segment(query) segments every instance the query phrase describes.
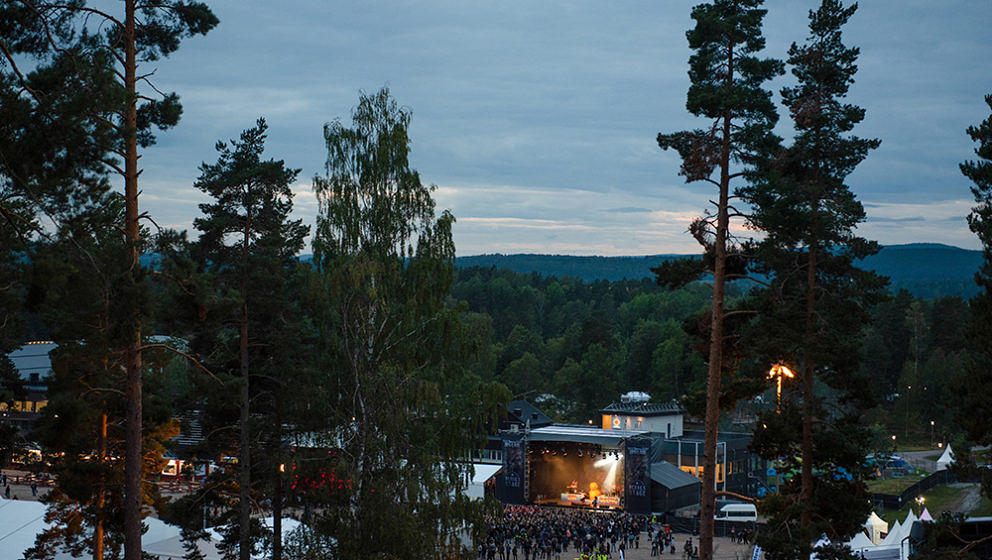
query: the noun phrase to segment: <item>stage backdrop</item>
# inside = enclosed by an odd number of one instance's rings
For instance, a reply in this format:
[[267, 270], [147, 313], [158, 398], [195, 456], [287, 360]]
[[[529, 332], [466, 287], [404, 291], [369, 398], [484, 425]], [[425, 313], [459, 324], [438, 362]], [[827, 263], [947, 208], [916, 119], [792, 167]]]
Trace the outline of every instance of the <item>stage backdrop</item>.
[[523, 434], [503, 434], [503, 462], [504, 484], [505, 493], [503, 499], [503, 503], [516, 504], [525, 504], [527, 499], [525, 481], [526, 483], [526, 442], [523, 438]]
[[643, 513], [647, 514], [651, 512], [650, 479], [650, 461], [649, 450], [651, 446], [651, 440], [647, 438], [629, 438], [624, 445], [624, 484], [625, 510], [632, 513]]

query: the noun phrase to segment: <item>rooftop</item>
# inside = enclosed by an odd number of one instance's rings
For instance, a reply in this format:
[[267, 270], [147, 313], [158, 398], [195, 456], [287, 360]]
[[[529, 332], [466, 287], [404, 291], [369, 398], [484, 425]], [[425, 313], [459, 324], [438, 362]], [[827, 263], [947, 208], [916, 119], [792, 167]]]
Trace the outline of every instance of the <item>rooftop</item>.
[[579, 425], [567, 425], [556, 424], [548, 426], [532, 429], [526, 438], [531, 441], [546, 441], [565, 442], [588, 443], [616, 447], [624, 440], [633, 436], [648, 435], [647, 431], [617, 430], [611, 430]]
[[685, 410], [675, 401], [663, 402], [665, 403], [649, 402], [625, 402], [613, 403], [599, 411], [604, 414], [612, 414], [650, 416], [677, 415], [684, 414]]

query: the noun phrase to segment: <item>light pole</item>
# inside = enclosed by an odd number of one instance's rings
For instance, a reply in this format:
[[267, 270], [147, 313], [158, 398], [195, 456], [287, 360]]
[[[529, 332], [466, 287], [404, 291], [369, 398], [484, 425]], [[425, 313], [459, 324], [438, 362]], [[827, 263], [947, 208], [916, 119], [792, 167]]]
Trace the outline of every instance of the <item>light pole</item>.
[[930, 445], [932, 448], [934, 441], [934, 429], [935, 423], [932, 419], [930, 422], [931, 430], [931, 441]]
[[781, 398], [783, 377], [791, 378], [795, 377], [794, 373], [787, 367], [783, 364], [774, 364], [770, 370], [768, 376], [769, 379], [777, 379], [777, 413], [781, 413]]

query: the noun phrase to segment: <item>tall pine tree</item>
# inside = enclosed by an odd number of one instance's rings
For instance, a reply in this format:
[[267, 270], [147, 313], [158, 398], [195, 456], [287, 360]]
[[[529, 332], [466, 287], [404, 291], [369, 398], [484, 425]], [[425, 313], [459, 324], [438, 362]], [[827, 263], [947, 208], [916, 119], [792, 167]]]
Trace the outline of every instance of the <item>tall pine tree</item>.
[[[864, 109], [844, 102], [855, 73], [859, 49], [843, 45], [841, 28], [857, 10], [857, 4], [845, 7], [839, 0], [823, 0], [818, 9], [810, 11], [810, 36], [805, 44], [790, 46], [788, 62], [798, 85], [782, 89], [782, 99], [792, 118], [796, 135], [790, 147], [772, 151], [752, 177], [752, 184], [739, 191], [753, 209], [749, 224], [766, 235], [757, 248], [758, 270], [769, 276], [770, 286], [752, 298], [762, 313], [752, 326], [751, 346], [766, 365], [782, 361], [799, 372], [800, 391], [788, 391], [780, 410], [769, 410], [760, 417], [754, 445], [765, 458], [782, 462], [785, 470], [798, 469], [802, 475], [783, 484], [764, 507], [773, 518], [762, 538], [769, 558], [791, 558], [810, 554], [811, 542], [824, 533], [833, 539], [846, 539], [862, 524], [868, 510], [863, 464], [869, 436], [860, 416], [871, 403], [869, 381], [858, 373], [863, 328], [869, 319], [869, 307], [881, 299], [884, 279], [855, 267], [855, 261], [877, 252], [877, 245], [858, 236], [854, 228], [866, 218], [863, 207], [845, 182], [847, 177], [880, 141], [856, 137], [850, 132], [865, 117]], [[801, 393], [801, 407], [789, 397]]]
[[0, 4], [0, 48], [13, 75], [19, 78], [27, 74], [19, 67], [47, 61], [56, 53], [69, 55], [70, 63], [82, 66], [90, 64], [90, 57], [73, 55], [80, 52], [99, 58], [101, 71], [111, 65], [111, 80], [100, 79], [91, 90], [93, 103], [81, 108], [81, 112], [102, 122], [113, 139], [112, 152], [116, 157], [103, 158], [103, 163], [123, 179], [124, 216], [117, 226], [124, 231], [127, 241], [126, 252], [131, 262], [129, 277], [122, 279], [123, 311], [114, 319], [124, 325], [120, 352], [124, 355], [128, 411], [125, 485], [127, 497], [124, 504], [126, 532], [125, 556], [127, 560], [141, 560], [142, 479], [142, 352], [145, 348], [141, 333], [149, 311], [142, 307], [147, 278], [139, 260], [142, 231], [139, 221], [146, 216], [139, 209], [139, 150], [154, 143], [153, 127], [163, 129], [176, 125], [182, 110], [176, 94], [161, 94], [149, 81], [154, 71], [144, 72], [145, 65], [177, 51], [182, 38], [206, 33], [217, 24], [217, 19], [205, 4], [194, 0], [122, 1], [118, 14], [78, 1], [22, 0]]
[[691, 82], [686, 106], [691, 114], [710, 120], [708, 128], [658, 135], [657, 140], [661, 149], [677, 149], [682, 159], [681, 173], [687, 182], [706, 181], [718, 190], [714, 209], [690, 225], [690, 231], [704, 249], [704, 259], [668, 261], [654, 270], [660, 282], [671, 286], [683, 285], [705, 273], [712, 275], [713, 294], [709, 322], [708, 362], [701, 506], [700, 555], [705, 560], [712, 559], [717, 433], [721, 409], [721, 382], [730, 365], [725, 358], [725, 283], [735, 277], [735, 266], [740, 260], [740, 249], [732, 240], [729, 233], [732, 214], [737, 215], [731, 204], [731, 182], [742, 175], [772, 136], [771, 131], [778, 117], [770, 92], [761, 87], [764, 82], [782, 73], [782, 63], [774, 59], [762, 59], [757, 56], [766, 44], [760, 29], [766, 10], [760, 8], [762, 0], [716, 0], [696, 6], [691, 12], [696, 26], [686, 34], [693, 53], [689, 61]]
[[[978, 237], [982, 245], [983, 259], [981, 267], [974, 277], [981, 290], [970, 302], [970, 314], [967, 326], [967, 333], [972, 349], [966, 370], [959, 380], [961, 405], [957, 419], [975, 441], [985, 444], [992, 443], [992, 431], [984, 420], [992, 416], [992, 407], [987, 396], [992, 387], [992, 115], [980, 123], [967, 129], [967, 133], [977, 145], [974, 151], [977, 159], [963, 162], [960, 166], [962, 173], [973, 183], [971, 190], [976, 203], [968, 217], [969, 227]], [[985, 96], [986, 103], [992, 110], [992, 94]]]
[[[234, 382], [238, 392], [238, 417], [239, 555], [242, 560], [249, 560], [251, 552], [251, 505], [252, 469], [266, 461], [252, 458], [261, 438], [252, 434], [253, 418], [266, 412], [276, 449], [267, 449], [277, 457], [282, 437], [278, 406], [259, 407], [259, 401], [274, 402], [272, 396], [284, 392], [295, 345], [285, 338], [298, 334], [299, 309], [293, 303], [291, 279], [298, 265], [296, 257], [310, 229], [299, 220], [290, 220], [293, 194], [290, 187], [300, 171], [287, 168], [282, 160], [262, 160], [267, 127], [263, 118], [254, 127], [243, 132], [239, 140], [216, 144], [219, 155], [216, 164], [203, 164], [195, 186], [211, 197], [213, 201], [199, 205], [204, 215], [193, 222], [201, 234], [194, 251], [202, 269], [209, 277], [214, 299], [212, 315], [217, 329], [201, 329], [200, 347], [210, 346], [211, 363], [218, 364]], [[277, 524], [276, 539], [281, 535]]]

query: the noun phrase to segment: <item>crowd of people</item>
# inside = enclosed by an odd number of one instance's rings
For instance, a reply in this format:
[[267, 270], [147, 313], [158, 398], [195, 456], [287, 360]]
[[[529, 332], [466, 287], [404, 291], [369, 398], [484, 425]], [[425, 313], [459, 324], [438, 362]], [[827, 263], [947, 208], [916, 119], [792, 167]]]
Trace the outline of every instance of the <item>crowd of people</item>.
[[[485, 539], [475, 544], [479, 560], [555, 560], [579, 558], [586, 560], [625, 559], [631, 550], [640, 549], [642, 537], [646, 548], [650, 547], [650, 555], [673, 557], [692, 560], [698, 557], [698, 545], [690, 535], [680, 545], [668, 525], [657, 523], [655, 518], [623, 512], [534, 506], [522, 506], [506, 505], [500, 515], [488, 517]], [[731, 529], [729, 536], [735, 544], [750, 542], [752, 531], [744, 527]]]
[[487, 519], [488, 529], [485, 541], [476, 544], [479, 560], [560, 560], [563, 554], [571, 554], [570, 558], [584, 555], [588, 558], [622, 558], [625, 550], [640, 548], [641, 532], [647, 529], [648, 520], [647, 516], [618, 512], [608, 512], [583, 509], [549, 508], [537, 506], [505, 506], [502, 517]]

